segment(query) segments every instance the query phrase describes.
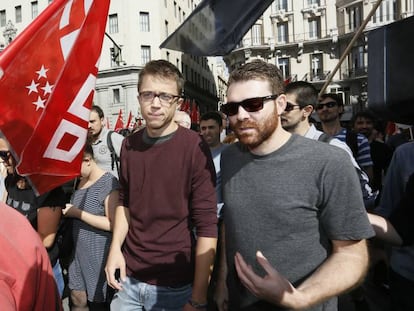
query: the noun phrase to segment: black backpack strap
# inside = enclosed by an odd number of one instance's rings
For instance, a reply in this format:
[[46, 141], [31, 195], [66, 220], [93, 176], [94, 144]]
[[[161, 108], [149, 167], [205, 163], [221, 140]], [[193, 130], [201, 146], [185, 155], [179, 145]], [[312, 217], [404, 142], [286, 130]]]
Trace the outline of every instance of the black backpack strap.
[[117, 171], [119, 176], [119, 159], [114, 149], [111, 137], [114, 131], [109, 131], [107, 137], [107, 145], [111, 155], [111, 169], [114, 170], [114, 165], [116, 165]]
[[346, 144], [348, 145], [352, 152], [355, 159], [357, 158], [358, 154], [358, 140], [357, 133], [356, 133], [351, 130], [347, 129], [346, 132]]
[[323, 133], [319, 136], [318, 141], [319, 141], [323, 142], [328, 143], [332, 140], [333, 137], [325, 133]]

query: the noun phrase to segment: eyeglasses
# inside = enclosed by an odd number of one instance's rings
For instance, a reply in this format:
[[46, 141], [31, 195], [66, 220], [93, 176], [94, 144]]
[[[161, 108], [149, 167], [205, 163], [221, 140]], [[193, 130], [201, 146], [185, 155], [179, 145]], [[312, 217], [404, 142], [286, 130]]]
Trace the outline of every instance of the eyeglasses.
[[4, 161], [8, 161], [8, 158], [9, 160], [11, 153], [10, 155], [10, 151], [0, 151], [0, 159], [2, 159]]
[[140, 92], [139, 95], [140, 100], [144, 103], [148, 103], [153, 101], [155, 97], [158, 97], [161, 103], [164, 104], [171, 104], [174, 99], [179, 98], [180, 98], [180, 96], [167, 93], [163, 92], [161, 93], [157, 93], [150, 91], [143, 91], [145, 92]]
[[336, 106], [338, 105], [337, 102], [333, 101], [325, 103], [324, 104], [320, 103], [316, 105], [316, 110], [320, 110], [324, 108], [326, 106], [327, 108], [331, 108]]
[[221, 106], [221, 111], [227, 115], [228, 116], [232, 116], [237, 114], [238, 112], [239, 106], [242, 106], [245, 111], [250, 112], [255, 112], [260, 110], [263, 109], [264, 103], [265, 101], [272, 100], [278, 97], [280, 95], [274, 94], [272, 95], [268, 95], [268, 96], [252, 98], [246, 99], [240, 102], [228, 102], [225, 104]]
[[286, 107], [284, 111], [287, 112], [289, 112], [293, 110], [297, 107], [300, 109], [300, 106], [298, 105], [293, 104], [289, 102], [288, 101]]

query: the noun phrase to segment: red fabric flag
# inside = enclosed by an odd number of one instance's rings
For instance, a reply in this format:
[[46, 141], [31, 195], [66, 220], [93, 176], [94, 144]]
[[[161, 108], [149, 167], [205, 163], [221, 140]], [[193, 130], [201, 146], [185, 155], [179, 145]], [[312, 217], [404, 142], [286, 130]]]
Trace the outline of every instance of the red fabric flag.
[[117, 119], [114, 129], [116, 131], [118, 131], [124, 128], [123, 117], [122, 109], [120, 109]]
[[28, 177], [36, 192], [40, 194], [50, 190], [79, 175], [84, 146], [86, 139], [89, 116], [98, 69], [97, 64], [100, 56], [110, 0], [55, 0], [0, 54], [0, 91], [3, 95], [0, 100], [0, 129], [11, 144], [12, 151], [17, 161], [17, 170], [19, 174]]
[[186, 98], [186, 100], [185, 98], [180, 108], [180, 110], [185, 112], [190, 113], [190, 103], [189, 99]]
[[200, 119], [198, 107], [195, 101], [196, 100], [193, 100], [192, 105], [190, 116], [191, 118], [191, 123], [194, 124], [199, 124], [199, 117]]
[[[132, 112], [130, 111], [127, 122], [125, 128], [130, 129], [132, 120]], [[132, 125], [133, 127], [133, 124]]]
[[398, 133], [398, 129], [395, 123], [390, 121], [388, 122], [387, 123], [386, 130], [386, 134], [387, 136], [391, 136], [397, 133]]

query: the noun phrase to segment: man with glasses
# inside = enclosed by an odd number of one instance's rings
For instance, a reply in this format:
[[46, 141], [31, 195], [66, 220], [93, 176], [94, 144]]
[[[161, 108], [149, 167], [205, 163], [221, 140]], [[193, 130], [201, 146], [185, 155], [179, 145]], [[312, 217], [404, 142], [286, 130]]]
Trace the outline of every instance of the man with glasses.
[[344, 112], [344, 107], [341, 95], [332, 93], [322, 94], [320, 98], [320, 102], [316, 105], [316, 111], [322, 125], [323, 132], [335, 137], [344, 142], [350, 147], [358, 164], [367, 174], [370, 180], [373, 181], [373, 163], [371, 158], [369, 142], [364, 135], [355, 133], [348, 129], [342, 127], [340, 120], [342, 115]]
[[222, 111], [227, 114], [231, 126], [240, 141], [225, 148], [222, 154], [222, 180], [224, 207], [225, 252], [221, 259], [216, 295], [219, 310], [279, 310], [292, 309], [337, 310], [337, 303], [334, 297], [349, 289], [362, 280], [368, 265], [368, 255], [365, 239], [374, 235], [365, 212], [361, 194], [349, 198], [349, 193], [359, 193], [359, 183], [348, 156], [343, 151], [329, 145], [291, 134], [282, 128], [280, 117], [286, 106], [283, 78], [277, 66], [260, 61], [253, 61], [233, 71], [228, 82], [227, 103], [222, 106]]
[[[145, 128], [125, 138], [121, 151], [120, 202], [115, 214], [115, 223], [112, 241], [106, 267], [106, 273], [109, 285], [118, 290], [113, 299], [111, 305], [111, 310], [166, 310], [171, 311], [205, 309], [207, 305], [207, 290], [217, 242], [217, 226], [214, 164], [208, 146], [196, 132], [177, 125], [174, 121], [175, 112], [183, 100], [181, 96], [185, 82], [178, 69], [169, 62], [162, 60], [148, 62], [140, 72], [138, 84], [138, 99], [142, 114], [146, 122]], [[194, 241], [193, 228], [197, 231], [197, 241]], [[120, 280], [115, 276], [119, 268]]]

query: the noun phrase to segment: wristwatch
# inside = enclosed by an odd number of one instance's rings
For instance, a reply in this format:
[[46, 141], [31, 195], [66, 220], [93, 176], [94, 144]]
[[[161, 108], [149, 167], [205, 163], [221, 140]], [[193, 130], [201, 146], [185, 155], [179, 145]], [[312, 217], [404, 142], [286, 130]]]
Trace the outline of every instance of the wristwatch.
[[208, 303], [199, 303], [191, 299], [188, 302], [193, 308], [198, 309], [203, 309], [207, 308]]

